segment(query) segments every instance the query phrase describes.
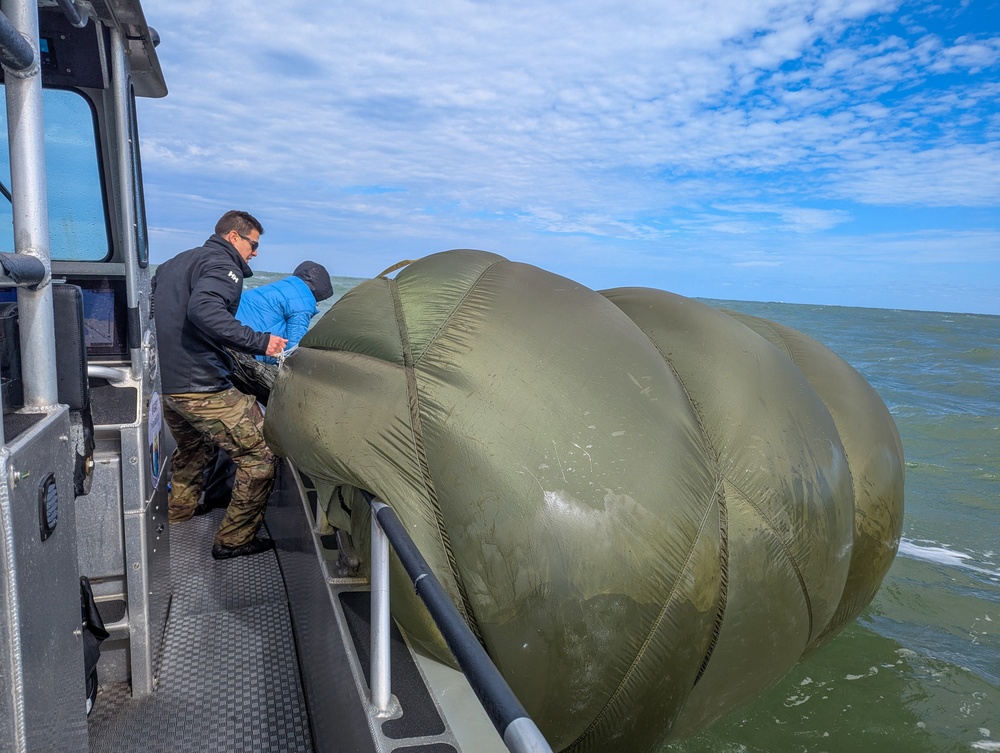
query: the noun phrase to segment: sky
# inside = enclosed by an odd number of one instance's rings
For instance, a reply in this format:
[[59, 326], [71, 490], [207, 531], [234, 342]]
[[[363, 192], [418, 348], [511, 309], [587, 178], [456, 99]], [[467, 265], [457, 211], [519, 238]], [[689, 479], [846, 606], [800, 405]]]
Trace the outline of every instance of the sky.
[[324, 0], [250, 3], [227, 0], [145, 1], [145, 15], [162, 39], [157, 51], [170, 94], [140, 101], [139, 116], [152, 261], [159, 262], [206, 240], [224, 210], [250, 210], [266, 227], [255, 269], [288, 273], [305, 258], [319, 261], [336, 276], [373, 277], [397, 262], [453, 248], [479, 248], [546, 269], [591, 287], [649, 286], [692, 297], [1000, 314], [1000, 0], [934, 3], [887, 0], [587, 0], [385, 2]]

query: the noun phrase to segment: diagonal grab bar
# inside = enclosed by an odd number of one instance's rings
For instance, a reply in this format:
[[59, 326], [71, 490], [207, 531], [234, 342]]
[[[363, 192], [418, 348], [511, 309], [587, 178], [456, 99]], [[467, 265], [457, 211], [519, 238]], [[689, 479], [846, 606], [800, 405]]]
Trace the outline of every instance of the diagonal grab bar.
[[57, 3], [68, 21], [75, 27], [80, 28], [86, 27], [88, 16], [84, 13], [82, 15], [74, 0], [57, 0]]
[[389, 675], [389, 621], [388, 546], [390, 542], [406, 572], [493, 724], [511, 753], [552, 753], [550, 747], [466, 623], [393, 510], [368, 492], [362, 491], [372, 510], [372, 618], [371, 701], [378, 712], [386, 713], [391, 701], [391, 679]]
[[32, 45], [11, 22], [5, 13], [0, 12], [0, 63], [11, 71], [17, 73], [29, 71], [35, 64], [37, 59]]

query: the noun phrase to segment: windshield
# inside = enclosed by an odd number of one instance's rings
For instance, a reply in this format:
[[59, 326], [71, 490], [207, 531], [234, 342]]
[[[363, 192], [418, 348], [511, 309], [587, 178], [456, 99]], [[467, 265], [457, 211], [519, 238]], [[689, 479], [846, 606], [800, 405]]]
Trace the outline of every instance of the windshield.
[[[43, 89], [46, 164], [51, 258], [55, 260], [76, 261], [101, 261], [109, 257], [110, 246], [99, 169], [94, 115], [90, 102], [78, 92], [67, 90]], [[6, 108], [0, 108], [0, 206], [0, 251], [11, 252], [15, 251], [9, 191], [11, 186], [7, 118]]]

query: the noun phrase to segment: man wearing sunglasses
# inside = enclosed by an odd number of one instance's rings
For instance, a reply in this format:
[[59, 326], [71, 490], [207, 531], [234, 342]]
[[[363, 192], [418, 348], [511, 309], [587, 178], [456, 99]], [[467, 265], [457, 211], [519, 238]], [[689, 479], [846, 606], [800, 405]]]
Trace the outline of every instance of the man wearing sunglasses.
[[226, 347], [254, 355], [276, 356], [285, 349], [287, 339], [242, 325], [234, 316], [241, 300], [244, 278], [253, 275], [248, 263], [256, 255], [263, 226], [248, 212], [229, 211], [220, 218], [211, 237], [201, 246], [181, 253], [158, 267], [153, 280], [153, 311], [156, 322], [164, 417], [178, 446], [172, 456], [172, 475], [168, 506], [171, 524], [192, 518], [202, 494], [206, 467], [215, 460], [216, 448], [224, 449], [237, 466], [231, 500], [216, 534], [211, 555], [220, 559], [257, 554], [273, 548], [273, 541], [257, 536], [274, 482], [276, 460], [264, 441], [262, 430], [263, 415], [255, 398], [235, 390], [230, 377], [234, 365]]

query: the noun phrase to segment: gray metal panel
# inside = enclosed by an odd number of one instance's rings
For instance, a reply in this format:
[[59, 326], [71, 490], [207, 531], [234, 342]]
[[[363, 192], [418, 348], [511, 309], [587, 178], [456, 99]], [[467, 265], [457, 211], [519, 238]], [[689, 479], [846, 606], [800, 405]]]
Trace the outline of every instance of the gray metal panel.
[[125, 541], [125, 567], [127, 583], [127, 609], [129, 629], [129, 645], [132, 691], [135, 696], [147, 695], [153, 691], [155, 670], [166, 614], [169, 583], [169, 536], [164, 481], [159, 492], [143, 511], [126, 513], [124, 517]]
[[[86, 751], [84, 668], [80, 634], [81, 616], [71, 458], [67, 448], [70, 427], [67, 410], [61, 407], [25, 434], [10, 448], [10, 456], [0, 452], [0, 550], [2, 557], [0, 584], [3, 614], [2, 646], [0, 652], [0, 687], [4, 688], [0, 702], [0, 740], [12, 751]], [[58, 521], [50, 537], [42, 542], [39, 517], [38, 486], [53, 472], [59, 494]]]
[[80, 572], [93, 580], [123, 575], [124, 569], [124, 535], [121, 508], [121, 465], [119, 455], [103, 453], [96, 454], [90, 493], [77, 499], [78, 556]]
[[155, 542], [149, 557], [149, 585], [147, 591], [149, 632], [152, 643], [152, 659], [154, 670], [158, 665], [163, 645], [162, 638], [168, 616], [171, 598], [170, 545], [167, 503], [167, 483], [164, 475], [150, 502], [147, 524], [147, 536]]
[[[91, 494], [78, 500], [80, 572], [89, 576], [99, 599], [117, 596], [126, 599], [129, 643], [124, 655], [129, 660], [126, 675], [132, 679], [134, 694], [145, 695], [152, 691], [170, 595], [169, 560], [169, 543], [167, 523], [166, 476], [161, 476], [159, 484], [149, 500], [143, 500], [140, 493], [123, 494], [123, 488], [141, 489], [148, 477], [137, 440], [141, 428], [127, 425], [120, 433], [125, 459], [124, 466], [117, 452], [117, 442], [108, 444], [97, 454]], [[118, 641], [107, 646], [108, 655], [116, 652], [118, 666], [110, 676], [120, 677], [124, 644]]]
[[122, 510], [126, 513], [142, 511], [148, 502], [143, 490], [147, 490], [149, 472], [145, 465], [148, 461], [147, 439], [144, 433], [148, 430], [144, 421], [137, 425], [121, 427], [122, 489], [131, 491], [122, 498]]

